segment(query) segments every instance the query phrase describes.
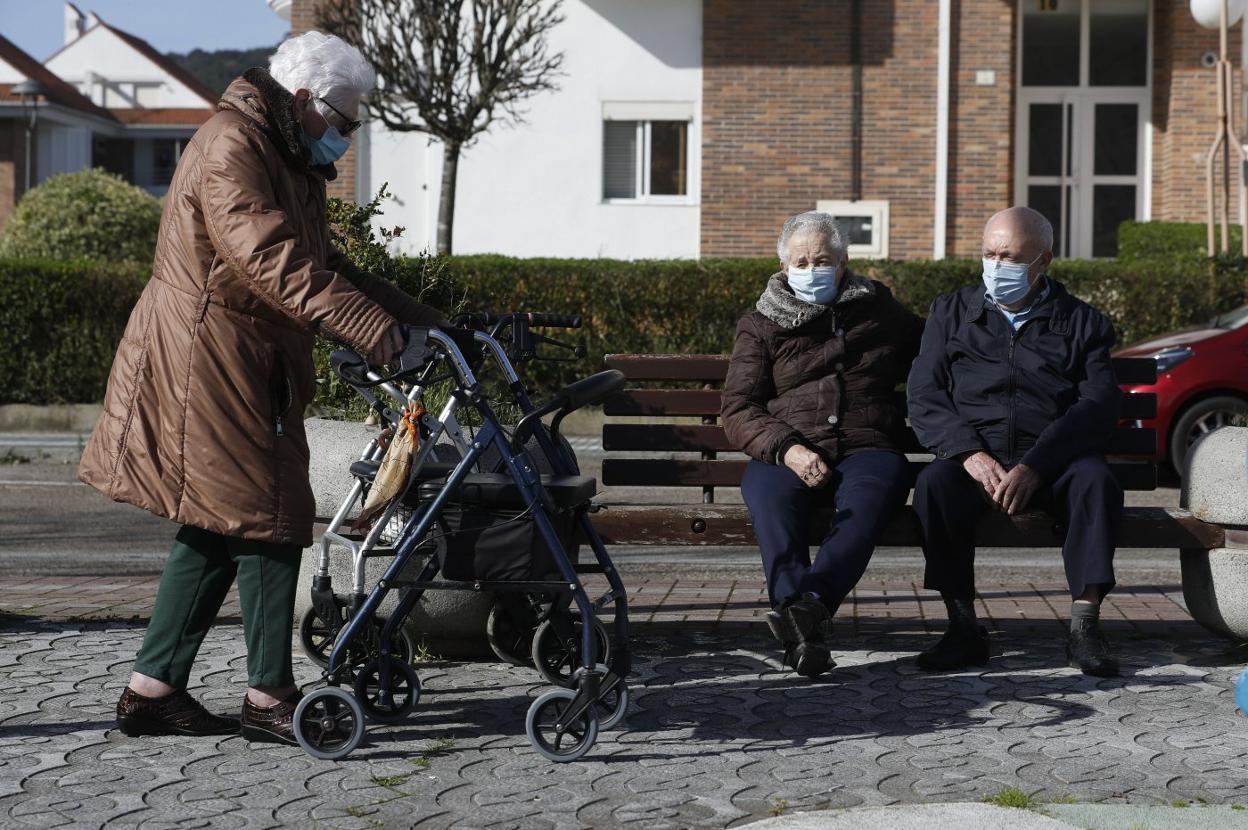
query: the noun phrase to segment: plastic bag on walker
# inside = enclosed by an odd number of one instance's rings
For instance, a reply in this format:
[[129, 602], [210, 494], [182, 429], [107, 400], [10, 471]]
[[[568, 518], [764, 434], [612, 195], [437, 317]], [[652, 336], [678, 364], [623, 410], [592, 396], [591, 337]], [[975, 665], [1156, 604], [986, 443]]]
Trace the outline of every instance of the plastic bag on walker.
[[419, 423], [426, 410], [419, 402], [406, 407], [369, 490], [365, 503], [354, 526], [357, 531], [367, 528], [375, 517], [382, 513], [391, 502], [402, 496], [407, 486], [413, 461], [420, 444]]

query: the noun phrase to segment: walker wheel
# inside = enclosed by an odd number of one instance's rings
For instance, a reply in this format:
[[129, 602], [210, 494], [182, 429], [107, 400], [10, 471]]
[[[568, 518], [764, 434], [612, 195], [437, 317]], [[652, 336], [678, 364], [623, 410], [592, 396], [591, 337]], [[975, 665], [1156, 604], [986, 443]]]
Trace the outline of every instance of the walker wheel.
[[[300, 644], [306, 655], [315, 663], [323, 667], [328, 666], [328, 658], [337, 634], [344, 623], [342, 617], [336, 620], [328, 621], [318, 615], [315, 608], [309, 608], [302, 615], [299, 626]], [[342, 610], [340, 605], [339, 609], [340, 615]]]
[[526, 734], [535, 750], [549, 760], [556, 762], [568, 762], [576, 760], [586, 754], [596, 741], [599, 726], [591, 708], [573, 721], [564, 724], [563, 717], [577, 693], [569, 689], [560, 688], [549, 691], [538, 697], [529, 707], [525, 724]]
[[487, 618], [486, 629], [487, 639], [491, 649], [500, 660], [515, 666], [532, 666], [532, 643], [537, 621], [532, 625], [526, 625], [524, 620], [517, 619], [515, 611], [497, 600], [491, 607]]
[[354, 683], [355, 696], [369, 720], [387, 724], [399, 723], [409, 716], [418, 703], [421, 693], [421, 684], [415, 669], [408, 663], [393, 658], [389, 660], [391, 668], [390, 685], [387, 695], [383, 695], [381, 685], [381, 659], [371, 660], [356, 676]]
[[361, 744], [365, 729], [364, 714], [359, 702], [349, 692], [337, 687], [323, 687], [313, 691], [302, 699], [296, 708], [293, 718], [293, 728], [297, 742], [310, 755], [321, 760], [339, 760], [347, 755]]
[[[594, 706], [594, 712], [599, 724], [600, 730], [608, 730], [614, 728], [623, 718], [628, 708], [631, 697], [631, 693], [625, 681], [622, 677], [617, 685], [609, 691], [599, 697]], [[595, 668], [596, 672], [605, 677], [610, 668], [604, 664], [598, 664]]]
[[[533, 637], [531, 652], [533, 664], [541, 676], [552, 685], [568, 687], [574, 686], [573, 674], [581, 665], [580, 652], [582, 623], [578, 618], [572, 622], [573, 635], [568, 642], [561, 641], [552, 621], [548, 619], [539, 625]], [[596, 653], [591, 656], [593, 663], [606, 662], [610, 655], [610, 640], [606, 627], [596, 617], [593, 622], [596, 636]]]

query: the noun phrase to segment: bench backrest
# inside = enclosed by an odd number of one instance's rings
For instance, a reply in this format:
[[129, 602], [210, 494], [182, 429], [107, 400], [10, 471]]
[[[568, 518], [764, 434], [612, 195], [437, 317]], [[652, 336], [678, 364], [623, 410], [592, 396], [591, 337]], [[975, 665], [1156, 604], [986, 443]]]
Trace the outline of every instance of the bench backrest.
[[[747, 461], [717, 458], [720, 452], [734, 452], [718, 422], [721, 386], [727, 371], [729, 355], [607, 355], [605, 366], [622, 371], [631, 383], [669, 383], [699, 384], [702, 388], [631, 387], [605, 402], [605, 416], [635, 416], [665, 420], [677, 417], [698, 417], [701, 424], [643, 423], [603, 425], [604, 451], [699, 453], [700, 458], [604, 458], [602, 476], [605, 486], [671, 486], [702, 487], [704, 502], [713, 502], [715, 487], [738, 487]], [[1107, 449], [1112, 470], [1125, 490], [1153, 490], [1157, 484], [1156, 465], [1150, 460], [1130, 459], [1134, 456], [1152, 456], [1157, 450], [1156, 430], [1139, 426], [1139, 420], [1156, 417], [1156, 396], [1150, 393], [1124, 395], [1121, 417], [1132, 425], [1116, 427]], [[1114, 371], [1119, 384], [1146, 385], [1156, 382], [1156, 364], [1152, 358], [1113, 358]], [[910, 430], [908, 454], [927, 454]]]

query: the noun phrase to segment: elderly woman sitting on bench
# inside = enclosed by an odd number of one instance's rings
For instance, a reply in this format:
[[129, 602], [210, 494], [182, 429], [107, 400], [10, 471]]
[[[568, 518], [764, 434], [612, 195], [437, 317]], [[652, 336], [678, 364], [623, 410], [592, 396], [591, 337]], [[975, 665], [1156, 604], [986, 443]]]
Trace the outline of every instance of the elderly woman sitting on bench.
[[[904, 453], [905, 403], [898, 392], [918, 351], [924, 321], [903, 307], [886, 286], [848, 271], [846, 237], [829, 214], [809, 211], [785, 221], [778, 243], [780, 271], [771, 276], [754, 309], [740, 319], [722, 397], [722, 417], [727, 439], [751, 457], [741, 487], [761, 549], [771, 605], [767, 623], [784, 648], [784, 663], [804, 676], [816, 677], [834, 666], [829, 649], [832, 616], [863, 574], [884, 526], [905, 500], [911, 481]], [[808, 536], [811, 515], [826, 508], [834, 513], [812, 564]]]

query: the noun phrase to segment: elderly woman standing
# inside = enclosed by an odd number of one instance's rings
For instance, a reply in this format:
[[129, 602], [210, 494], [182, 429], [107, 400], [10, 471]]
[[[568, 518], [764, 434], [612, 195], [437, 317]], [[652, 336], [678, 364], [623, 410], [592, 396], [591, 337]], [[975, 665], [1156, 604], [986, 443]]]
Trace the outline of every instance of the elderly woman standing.
[[357, 128], [360, 99], [372, 89], [376, 75], [357, 50], [339, 39], [312, 32], [284, 42], [270, 61], [270, 71], [252, 68], [228, 87], [213, 117], [197, 132], [183, 153], [166, 198], [151, 280], [132, 313], [111, 371], [102, 414], [83, 456], [79, 477], [112, 498], [142, 507], [182, 525], [164, 569], [157, 600], [128, 686], [117, 705], [117, 722], [125, 734], [237, 735], [241, 721], [208, 713], [185, 689], [201, 643], [237, 575], [247, 647], [248, 690], [242, 706], [241, 733], [252, 740], [294, 743], [291, 718], [300, 697], [292, 674], [291, 645], [294, 594], [302, 549], [311, 543], [314, 503], [308, 476], [309, 451], [301, 415], [316, 390], [311, 350], [316, 333], [348, 343], [377, 365], [389, 361], [403, 345], [398, 324], [435, 325], [443, 316], [380, 279], [357, 271], [329, 244], [325, 183]]
[[[728, 440], [751, 457], [741, 487], [760, 546], [772, 605], [767, 622], [785, 650], [785, 665], [813, 678], [833, 667], [828, 647], [832, 615], [863, 574], [884, 525], [904, 502], [911, 481], [903, 448], [905, 404], [898, 391], [917, 352], [924, 321], [901, 306], [885, 285], [848, 272], [845, 238], [831, 215], [808, 211], [785, 222], [777, 244], [781, 271], [771, 277], [754, 310], [741, 318], [722, 396], [722, 418]], [[833, 506], [836, 514], [812, 565], [806, 531], [812, 510]]]

